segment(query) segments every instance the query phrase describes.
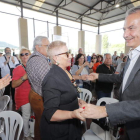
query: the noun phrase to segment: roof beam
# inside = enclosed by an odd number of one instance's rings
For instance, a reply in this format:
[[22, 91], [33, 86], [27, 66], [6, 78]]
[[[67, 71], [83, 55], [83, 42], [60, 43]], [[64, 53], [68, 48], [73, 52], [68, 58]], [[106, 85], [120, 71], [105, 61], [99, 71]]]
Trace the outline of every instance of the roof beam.
[[[102, 14], [102, 17], [100, 19], [100, 22], [105, 18], [105, 16], [107, 16], [107, 14], [110, 12], [104, 13]], [[116, 0], [114, 1], [114, 4], [119, 2], [120, 0]], [[106, 10], [109, 7], [109, 4], [107, 5]], [[111, 9], [114, 7], [114, 5], [111, 7]], [[106, 15], [105, 15], [106, 14]]]
[[[138, 1], [140, 0], [135, 0], [134, 2], [130, 2], [119, 7], [122, 8], [120, 7], [125, 7], [126, 5], [126, 10], [127, 12], [127, 7], [128, 5]], [[103, 19], [102, 20], [111, 19], [111, 18], [116, 16], [118, 15], [114, 15], [114, 16], [106, 18], [106, 19], [105, 18]], [[116, 10], [114, 8], [112, 9], [107, 11], [102, 14], [104, 14], [113, 10]], [[124, 3], [124, 1], [126, 2], [126, 0], [120, 2], [118, 3]], [[92, 15], [96, 13], [98, 12], [93, 12], [95, 13], [89, 14]], [[111, 6], [107, 7], [109, 8], [113, 7]], [[105, 8], [101, 10], [107, 9]]]
[[115, 4], [115, 0], [113, 0], [114, 2], [114, 4], [111, 3], [113, 2], [107, 2], [106, 0], [102, 0], [108, 4], [113, 5]]
[[[72, 1], [80, 5], [87, 7], [88, 9], [92, 8], [88, 6], [75, 0], [76, 1]], [[99, 11], [93, 7], [92, 9], [96, 11]]]
[[[57, 5], [56, 7], [53, 12], [53, 13], [59, 10], [64, 8], [66, 6], [72, 3], [74, 0], [73, 0], [66, 4], [66, 0], [63, 0], [59, 3], [58, 7]], [[63, 6], [59, 6], [64, 2], [65, 1], [65, 4]]]
[[[60, 18], [66, 19], [71, 21], [73, 21], [78, 23], [80, 23], [79, 21], [76, 21], [74, 20], [76, 17], [73, 17], [65, 14], [67, 14], [61, 13], [59, 12], [59, 16]], [[97, 27], [97, 24], [89, 21], [83, 20], [83, 22], [86, 22], [84, 24], [89, 25], [89, 26], [94, 26], [94, 27]], [[8, 4], [14, 5], [14, 6], [19, 6], [20, 7], [20, 5], [19, 4], [16, 4], [8, 1], [5, 1], [5, 0], [0, 0], [0, 2], [3, 2], [3, 3], [8, 3]], [[48, 14], [49, 15], [55, 16], [52, 14], [43, 11], [38, 11], [40, 13]], [[28, 9], [33, 11], [36, 11], [37, 10], [31, 9], [32, 8], [26, 7], [25, 5], [24, 8]], [[67, 16], [67, 17], [70, 17], [74, 19], [65, 18], [62, 16], [61, 15]], [[46, 9], [45, 8], [41, 8], [45, 10], [47, 10], [53, 12], [52, 10]], [[31, 4], [23, 2], [23, 3], [33, 6]], [[14, 0], [18, 2], [20, 2], [18, 0]], [[60, 14], [62, 14], [60, 15]], [[7, 13], [8, 14], [8, 13]], [[28, 17], [27, 17], [28, 18]]]
[[[126, 3], [119, 7], [119, 8], [127, 6], [125, 7], [129, 6], [128, 5], [138, 1], [140, 0], [135, 0], [134, 2], [130, 2], [126, 4]], [[104, 13], [106, 13], [116, 9], [117, 8], [112, 8], [114, 9], [103, 12], [103, 10], [106, 10], [104, 9], [100, 10]], [[115, 6], [109, 6], [111, 7], [107, 7], [110, 8]], [[124, 1], [123, 0], [123, 2], [124, 2]], [[121, 3], [122, 3], [122, 2], [121, 1]], [[119, 4], [119, 3], [118, 2], [118, 4]]]
[[56, 7], [54, 10], [54, 12], [58, 11], [59, 6], [66, 0], [62, 0]]
[[75, 20], [77, 20], [81, 18], [88, 12], [91, 10], [102, 1], [103, 0], [99, 1], [95, 4], [92, 6], [81, 15]]
[[[134, 2], [130, 2], [119, 7], [123, 7], [128, 6], [128, 5], [138, 1], [140, 0], [135, 0]], [[115, 8], [111, 10], [105, 11], [106, 12], [102, 11], [107, 9], [105, 8], [103, 9], [101, 9], [100, 12], [104, 13], [109, 12], [116, 9], [117, 8]], [[97, 13], [99, 12], [95, 12], [93, 13], [89, 14], [92, 15]], [[122, 3], [127, 0], [124, 0], [124, 1], [117, 3], [120, 4]], [[110, 8], [114, 6], [112, 6], [107, 7]]]
[[[71, 2], [61, 7], [61, 9], [62, 9], [75, 14], [79, 15], [81, 14], [76, 12], [63, 8], [63, 7], [71, 3], [72, 2], [74, 2], [74, 0], [71, 1]], [[51, 4], [47, 2], [44, 2], [44, 4], [46, 4], [56, 7], [56, 5]], [[87, 17], [87, 18], [98, 21], [99, 20], [89, 17]], [[36, 0], [38, 1], [40, 0]], [[41, 6], [41, 8], [42, 8], [42, 7]], [[54, 14], [54, 11], [53, 12]], [[76, 20], [77, 20], [77, 19], [76, 18]]]
[[126, 12], [119, 14], [106, 18], [102, 19], [104, 20], [108, 20], [107, 19], [111, 18], [122, 15], [126, 13]]

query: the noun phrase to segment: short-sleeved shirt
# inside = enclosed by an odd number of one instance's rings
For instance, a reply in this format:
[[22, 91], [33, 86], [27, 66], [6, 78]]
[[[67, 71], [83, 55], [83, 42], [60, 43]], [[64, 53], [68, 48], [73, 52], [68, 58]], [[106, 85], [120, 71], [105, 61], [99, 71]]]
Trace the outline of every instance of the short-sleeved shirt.
[[[26, 104], [29, 103], [29, 94], [31, 87], [28, 80], [25, 81], [19, 86], [15, 88], [15, 96], [16, 110], [18, 110], [21, 106]], [[12, 80], [17, 80], [19, 79], [26, 74], [26, 72], [22, 65], [20, 65], [16, 67], [13, 71], [13, 76]]]

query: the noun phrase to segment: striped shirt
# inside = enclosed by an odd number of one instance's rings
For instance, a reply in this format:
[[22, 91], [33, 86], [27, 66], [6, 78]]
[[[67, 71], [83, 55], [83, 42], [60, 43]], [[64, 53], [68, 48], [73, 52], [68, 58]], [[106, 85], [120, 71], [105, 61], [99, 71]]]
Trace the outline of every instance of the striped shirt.
[[41, 96], [42, 96], [42, 82], [47, 73], [49, 72], [50, 68], [47, 57], [36, 51], [35, 51], [31, 56], [28, 61], [26, 65], [26, 71], [28, 75], [28, 78], [31, 85], [31, 88], [37, 93]]

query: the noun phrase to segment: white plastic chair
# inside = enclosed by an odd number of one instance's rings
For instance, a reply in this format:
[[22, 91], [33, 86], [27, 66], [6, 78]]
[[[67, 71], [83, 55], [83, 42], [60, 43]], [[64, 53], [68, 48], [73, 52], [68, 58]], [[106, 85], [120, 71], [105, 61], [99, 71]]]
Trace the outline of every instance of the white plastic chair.
[[0, 97], [3, 96], [5, 89], [5, 88], [1, 89], [0, 90]]
[[120, 101], [118, 100], [113, 98], [103, 97], [104, 98], [100, 98], [97, 102], [96, 105], [99, 106], [100, 106], [102, 102], [105, 102], [107, 104], [116, 103]]
[[8, 104], [10, 100], [10, 97], [7, 95], [3, 95], [5, 96], [1, 96], [0, 99], [0, 112], [6, 110]]
[[88, 90], [83, 88], [80, 88], [80, 99], [84, 100], [85, 102], [90, 103], [92, 97], [92, 93]]
[[[83, 88], [80, 88], [79, 92], [80, 90], [80, 99], [84, 100], [85, 102], [90, 103], [92, 97], [92, 93], [88, 90]], [[81, 121], [81, 124], [84, 124], [85, 130], [87, 130], [87, 126], [86, 121]]]
[[[99, 125], [93, 122], [92, 122], [90, 126], [90, 130], [89, 128], [83, 135], [82, 140], [92, 140], [90, 139], [99, 140], [117, 140], [118, 136], [118, 133], [120, 128], [119, 127], [115, 138], [112, 133], [112, 128], [111, 129], [109, 125], [109, 127], [111, 130], [107, 131], [103, 130]], [[102, 102], [105, 102], [107, 104], [115, 103], [119, 102], [117, 99], [104, 97], [105, 98], [102, 98], [98, 100], [96, 105], [100, 106]], [[108, 117], [106, 117], [107, 119], [108, 121]]]
[[[19, 139], [21, 132], [21, 131], [23, 127], [23, 120], [21, 116], [16, 112], [12, 111], [2, 111], [0, 114], [0, 119], [3, 119], [4, 121], [4, 128], [0, 128], [1, 131], [0, 136], [2, 139], [3, 140], [19, 140]], [[15, 139], [15, 134], [17, 134], [17, 136]]]

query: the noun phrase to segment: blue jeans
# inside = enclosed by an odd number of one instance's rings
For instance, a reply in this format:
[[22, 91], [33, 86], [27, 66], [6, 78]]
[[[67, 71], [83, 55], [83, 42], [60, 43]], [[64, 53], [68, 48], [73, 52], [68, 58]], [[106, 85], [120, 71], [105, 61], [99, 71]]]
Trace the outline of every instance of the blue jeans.
[[111, 92], [109, 93], [105, 93], [102, 91], [96, 91], [97, 95], [98, 100], [99, 99], [103, 97], [111, 97]]

